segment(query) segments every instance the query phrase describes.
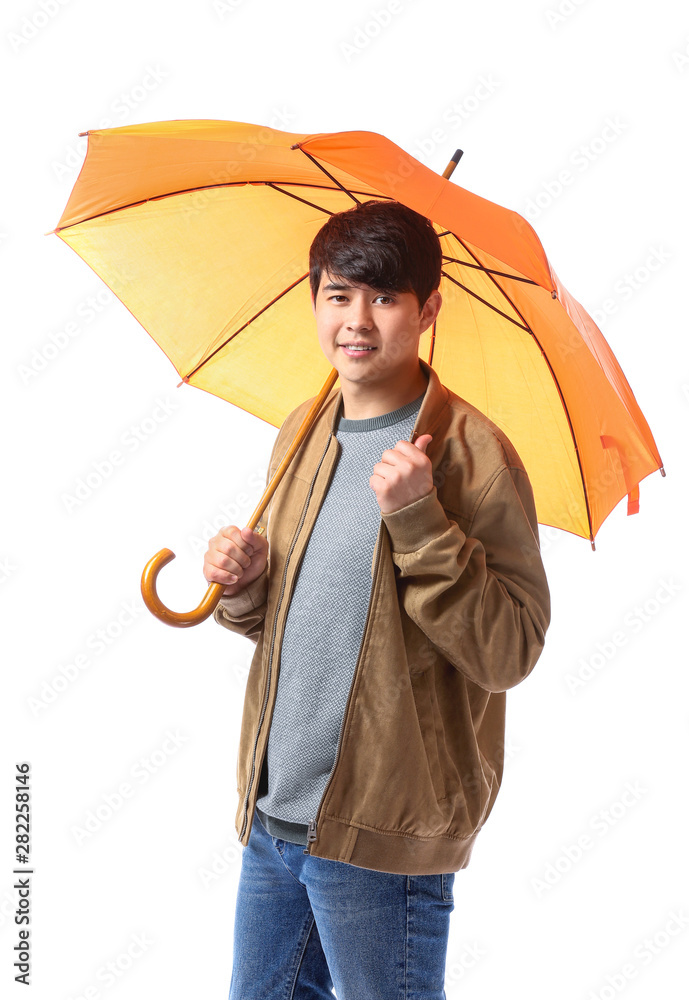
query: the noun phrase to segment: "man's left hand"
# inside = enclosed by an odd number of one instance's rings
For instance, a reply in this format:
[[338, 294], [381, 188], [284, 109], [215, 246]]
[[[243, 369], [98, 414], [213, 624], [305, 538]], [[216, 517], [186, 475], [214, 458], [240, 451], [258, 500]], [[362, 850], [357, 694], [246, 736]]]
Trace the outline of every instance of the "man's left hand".
[[424, 453], [433, 436], [429, 434], [423, 434], [413, 444], [405, 440], [398, 441], [395, 447], [384, 451], [380, 462], [376, 463], [369, 481], [371, 487], [375, 492], [382, 514], [391, 513], [404, 507], [429, 494], [434, 487], [431, 461]]

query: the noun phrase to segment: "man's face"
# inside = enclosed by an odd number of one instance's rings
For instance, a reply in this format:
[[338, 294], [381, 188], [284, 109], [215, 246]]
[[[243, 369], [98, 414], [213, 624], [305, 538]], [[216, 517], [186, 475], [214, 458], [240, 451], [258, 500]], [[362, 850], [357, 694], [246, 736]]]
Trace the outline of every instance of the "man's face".
[[[390, 386], [417, 377], [419, 366], [418, 344], [420, 335], [433, 323], [441, 304], [440, 292], [433, 292], [421, 312], [416, 295], [411, 292], [383, 293], [367, 285], [354, 285], [346, 279], [322, 273], [314, 307], [318, 339], [324, 354], [340, 374], [340, 382], [373, 383]], [[361, 350], [349, 345], [370, 348]]]

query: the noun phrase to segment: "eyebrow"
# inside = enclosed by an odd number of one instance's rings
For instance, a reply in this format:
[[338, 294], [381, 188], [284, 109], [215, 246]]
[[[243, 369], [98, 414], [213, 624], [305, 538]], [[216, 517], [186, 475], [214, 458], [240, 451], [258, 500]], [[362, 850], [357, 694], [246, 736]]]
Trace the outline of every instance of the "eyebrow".
[[330, 290], [337, 290], [337, 291], [350, 289], [351, 288], [357, 287], [357, 286], [332, 282], [329, 282], [323, 286], [323, 291]]
[[[344, 284], [331, 281], [327, 283], [323, 286], [322, 291], [345, 291], [360, 288], [363, 286], [356, 284]], [[396, 293], [379, 289], [371, 289], [378, 295], [385, 295], [389, 297], [394, 297]]]

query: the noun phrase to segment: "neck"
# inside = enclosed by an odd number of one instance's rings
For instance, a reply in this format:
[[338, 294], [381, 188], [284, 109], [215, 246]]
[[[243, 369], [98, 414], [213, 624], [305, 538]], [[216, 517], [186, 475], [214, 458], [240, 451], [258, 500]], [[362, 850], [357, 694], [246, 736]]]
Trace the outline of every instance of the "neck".
[[367, 419], [391, 412], [415, 400], [425, 391], [428, 384], [428, 379], [419, 365], [414, 378], [402, 384], [380, 385], [369, 385], [365, 383], [348, 383], [345, 379], [342, 383], [343, 417], [347, 419]]

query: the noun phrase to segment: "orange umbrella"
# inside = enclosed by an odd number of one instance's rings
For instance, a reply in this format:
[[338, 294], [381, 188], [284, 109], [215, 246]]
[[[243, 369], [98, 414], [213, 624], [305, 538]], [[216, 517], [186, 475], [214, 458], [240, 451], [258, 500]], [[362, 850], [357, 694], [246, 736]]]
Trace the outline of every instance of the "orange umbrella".
[[224, 398], [276, 426], [329, 376], [328, 392], [336, 376], [315, 343], [308, 280], [308, 250], [313, 237], [330, 215], [367, 199], [394, 198], [433, 220], [443, 249], [442, 308], [436, 324], [420, 338], [419, 354], [434, 366], [442, 383], [482, 411], [509, 435], [531, 479], [539, 521], [593, 540], [601, 524], [625, 494], [628, 514], [639, 511], [639, 481], [663, 466], [653, 436], [615, 356], [591, 317], [560, 283], [533, 228], [520, 215], [476, 195], [439, 176], [381, 135], [369, 132], [293, 134], [251, 124], [208, 120], [180, 120], [89, 131], [86, 159], [55, 233], [80, 255], [123, 302], [165, 352], [184, 381]]

